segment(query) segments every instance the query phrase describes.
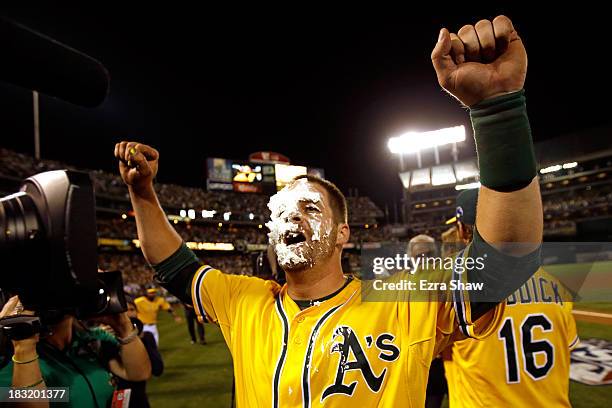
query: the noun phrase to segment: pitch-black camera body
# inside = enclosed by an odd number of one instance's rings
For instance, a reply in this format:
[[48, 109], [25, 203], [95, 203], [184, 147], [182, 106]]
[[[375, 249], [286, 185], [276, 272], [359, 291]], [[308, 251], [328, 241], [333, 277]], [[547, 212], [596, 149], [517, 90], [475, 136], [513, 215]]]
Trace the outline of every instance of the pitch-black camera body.
[[69, 313], [84, 317], [120, 312], [126, 310], [121, 273], [99, 273], [97, 265], [97, 236], [94, 192], [89, 173], [69, 170], [59, 170], [40, 173], [25, 180], [19, 192], [0, 199], [0, 257], [4, 265], [0, 271], [0, 288], [6, 292], [18, 294], [25, 309], [37, 311], [48, 315]]

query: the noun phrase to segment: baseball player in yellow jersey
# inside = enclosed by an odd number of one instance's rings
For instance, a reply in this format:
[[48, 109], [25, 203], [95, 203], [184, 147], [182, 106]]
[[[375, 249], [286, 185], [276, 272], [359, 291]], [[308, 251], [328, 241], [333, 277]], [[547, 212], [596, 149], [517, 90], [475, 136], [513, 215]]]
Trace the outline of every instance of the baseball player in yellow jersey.
[[147, 331], [152, 333], [158, 346], [159, 344], [159, 333], [157, 327], [157, 317], [160, 309], [167, 311], [172, 315], [177, 323], [181, 321], [180, 317], [175, 315], [171, 306], [163, 297], [157, 296], [158, 290], [154, 288], [148, 288], [145, 296], [138, 297], [134, 300], [137, 310], [137, 318], [143, 322], [143, 331]]
[[[270, 199], [269, 240], [286, 275], [286, 285], [251, 277], [227, 275], [211, 266], [201, 264], [170, 225], [158, 201], [152, 182], [158, 170], [159, 153], [150, 146], [133, 142], [119, 142], [114, 148], [120, 172], [129, 190], [144, 256], [156, 268], [156, 279], [183, 302], [192, 302], [198, 314], [218, 324], [233, 356], [237, 407], [355, 407], [423, 407], [430, 359], [454, 340], [466, 336], [480, 338], [497, 331], [504, 304], [470, 302], [468, 293], [456, 291], [444, 302], [407, 302], [400, 294], [394, 301], [362, 302], [362, 287], [373, 290], [363, 282], [344, 276], [341, 266], [342, 246], [350, 239], [344, 195], [330, 181], [304, 176], [296, 179]], [[464, 279], [487, 286], [503, 300], [529, 278], [537, 268], [542, 231], [542, 209], [534, 155], [523, 90], [527, 61], [524, 47], [509, 18], [501, 16], [492, 21], [484, 20], [461, 29], [458, 36], [442, 28], [431, 58], [441, 86], [469, 107], [478, 148], [482, 187], [476, 231], [469, 256], [488, 255], [485, 269], [470, 268]], [[509, 242], [523, 242], [522, 246], [508, 246]]]
[[[481, 341], [464, 340], [455, 342], [445, 353], [445, 367], [449, 388], [450, 408], [475, 407], [570, 407], [569, 392], [570, 351], [578, 342], [575, 320], [572, 315], [572, 297], [558, 280], [540, 268], [529, 280], [508, 298], [501, 324], [496, 333]], [[466, 190], [459, 194], [457, 201], [457, 225], [461, 238], [466, 242], [470, 242], [476, 210], [478, 190]]]

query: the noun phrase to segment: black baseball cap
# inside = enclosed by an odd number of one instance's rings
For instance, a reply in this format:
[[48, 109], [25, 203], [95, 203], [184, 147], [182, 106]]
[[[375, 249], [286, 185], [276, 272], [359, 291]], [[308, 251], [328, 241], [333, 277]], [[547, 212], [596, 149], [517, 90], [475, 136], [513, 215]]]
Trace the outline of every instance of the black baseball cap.
[[479, 189], [475, 188], [473, 189], [463, 190], [457, 195], [456, 202], [456, 208], [455, 217], [452, 218], [446, 221], [446, 224], [450, 224], [459, 221], [468, 225], [474, 225], [476, 220], [476, 211]]

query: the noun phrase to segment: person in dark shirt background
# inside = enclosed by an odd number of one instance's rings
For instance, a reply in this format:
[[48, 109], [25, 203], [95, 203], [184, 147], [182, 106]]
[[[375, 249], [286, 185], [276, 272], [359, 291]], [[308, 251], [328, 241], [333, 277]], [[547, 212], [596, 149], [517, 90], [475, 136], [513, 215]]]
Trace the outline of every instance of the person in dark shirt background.
[[196, 338], [195, 329], [197, 328], [198, 335], [199, 339], [199, 344], [206, 345], [205, 334], [205, 329], [203, 323], [199, 322], [195, 311], [192, 305], [183, 304], [187, 326], [191, 340], [191, 344], [196, 344]]

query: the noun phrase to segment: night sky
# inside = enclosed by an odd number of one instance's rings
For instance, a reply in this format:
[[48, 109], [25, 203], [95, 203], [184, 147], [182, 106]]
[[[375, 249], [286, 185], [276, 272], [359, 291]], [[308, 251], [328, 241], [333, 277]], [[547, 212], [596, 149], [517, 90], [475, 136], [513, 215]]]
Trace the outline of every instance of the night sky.
[[[536, 141], [612, 122], [609, 111], [611, 28], [602, 10], [553, 10], [539, 15], [527, 7], [499, 8], [454, 11], [420, 12], [391, 8], [330, 10], [269, 8], [221, 10], [170, 6], [152, 10], [142, 8], [130, 10], [104, 3], [88, 10], [52, 8], [0, 9], [0, 13], [84, 52], [104, 63], [111, 75], [110, 95], [99, 109], [82, 108], [44, 96], [41, 100], [42, 156], [84, 167], [116, 171], [112, 150], [119, 139], [132, 139], [153, 145], [161, 151], [160, 181], [203, 187], [205, 157], [244, 159], [253, 151], [272, 150], [285, 154], [296, 164], [325, 168], [327, 177], [346, 191], [355, 187], [372, 198], [382, 207], [401, 195], [397, 159], [386, 150], [387, 138], [409, 130], [429, 130], [469, 123], [466, 111], [439, 88], [429, 55], [442, 25], [455, 32], [463, 25], [502, 13], [511, 17], [527, 48], [529, 60], [527, 91], [531, 123]], [[33, 154], [31, 95], [26, 91], [0, 82], [0, 145]]]

